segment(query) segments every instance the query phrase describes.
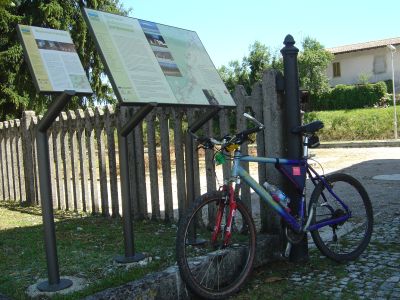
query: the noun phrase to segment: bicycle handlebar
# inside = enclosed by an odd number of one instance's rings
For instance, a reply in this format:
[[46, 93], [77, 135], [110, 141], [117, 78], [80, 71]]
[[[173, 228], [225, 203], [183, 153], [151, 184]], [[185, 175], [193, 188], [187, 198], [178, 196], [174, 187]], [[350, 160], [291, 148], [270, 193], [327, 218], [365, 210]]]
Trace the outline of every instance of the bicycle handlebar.
[[225, 135], [222, 141], [213, 138], [205, 137], [195, 137], [197, 141], [201, 144], [200, 148], [208, 149], [212, 149], [216, 145], [221, 145], [223, 148], [231, 144], [236, 144], [240, 145], [249, 140], [249, 135], [260, 131], [266, 127], [264, 125], [253, 117], [246, 113], [242, 115], [245, 117], [257, 125], [257, 126], [243, 131], [238, 133], [233, 136]]
[[[236, 144], [236, 145], [240, 145], [249, 140], [249, 135], [261, 131], [266, 127], [263, 124], [250, 115], [246, 113], [242, 115], [256, 125], [256, 127], [250, 128], [236, 134], [234, 136], [226, 135], [224, 137], [221, 141], [211, 137], [199, 137], [191, 132], [192, 136], [197, 140], [200, 145], [199, 148], [209, 149], [213, 149], [215, 145], [220, 145], [222, 150], [223, 149], [227, 150], [226, 147]], [[324, 127], [324, 125], [321, 121], [317, 120], [308, 124], [296, 127], [290, 132], [297, 134], [308, 136], [309, 140], [307, 144], [309, 147], [314, 148], [319, 145], [319, 140], [316, 134], [317, 131]]]

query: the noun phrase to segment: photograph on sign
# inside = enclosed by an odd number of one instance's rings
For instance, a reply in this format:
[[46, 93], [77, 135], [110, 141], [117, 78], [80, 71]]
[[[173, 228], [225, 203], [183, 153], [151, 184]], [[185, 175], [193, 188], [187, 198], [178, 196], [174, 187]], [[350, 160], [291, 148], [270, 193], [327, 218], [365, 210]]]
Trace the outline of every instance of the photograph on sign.
[[84, 16], [96, 43], [106, 68], [115, 93], [121, 102], [129, 104], [154, 102], [162, 104], [209, 105], [235, 106], [233, 99], [225, 86], [196, 32], [133, 18], [107, 13], [85, 8]]
[[66, 90], [72, 90], [78, 93], [91, 94], [92, 90], [70, 35], [67, 31], [56, 30], [52, 29], [22, 25], [18, 25], [18, 34], [23, 46], [25, 56], [34, 79], [35, 85], [39, 92], [62, 92]]

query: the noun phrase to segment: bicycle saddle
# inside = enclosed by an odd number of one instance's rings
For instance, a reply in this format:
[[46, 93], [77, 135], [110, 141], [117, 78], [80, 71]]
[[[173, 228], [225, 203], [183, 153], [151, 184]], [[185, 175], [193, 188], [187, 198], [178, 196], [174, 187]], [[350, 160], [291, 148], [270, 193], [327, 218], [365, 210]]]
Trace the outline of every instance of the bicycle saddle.
[[323, 122], [319, 120], [317, 120], [308, 124], [300, 126], [294, 128], [291, 132], [295, 134], [303, 134], [305, 133], [312, 134], [319, 130], [323, 128], [324, 126]]

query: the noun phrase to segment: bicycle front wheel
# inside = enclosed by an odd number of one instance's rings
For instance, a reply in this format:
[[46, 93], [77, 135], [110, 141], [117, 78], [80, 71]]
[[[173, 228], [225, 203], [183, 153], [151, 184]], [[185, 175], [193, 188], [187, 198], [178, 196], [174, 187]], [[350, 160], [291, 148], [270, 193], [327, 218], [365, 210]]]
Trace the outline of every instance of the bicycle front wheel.
[[[315, 230], [311, 231], [312, 238], [318, 249], [326, 256], [338, 262], [353, 260], [359, 257], [368, 245], [372, 234], [373, 224], [373, 217], [372, 206], [368, 195], [361, 183], [351, 176], [339, 173], [330, 175], [325, 178], [332, 190], [332, 194], [321, 181], [314, 190], [311, 196], [309, 207], [309, 212], [314, 214], [311, 225], [316, 225], [343, 217], [349, 217], [348, 219], [337, 224], [327, 225]], [[336, 198], [337, 196], [348, 208], [348, 213]]]
[[[220, 299], [225, 298], [239, 290], [251, 271], [255, 255], [256, 239], [256, 230], [250, 214], [243, 203], [237, 200], [237, 210], [233, 220], [231, 229], [226, 228], [226, 215], [230, 209], [227, 204], [225, 208], [225, 200], [222, 192], [211, 192], [199, 197], [187, 215], [181, 219], [178, 230], [176, 246], [177, 260], [181, 276], [190, 290], [201, 297], [209, 299]], [[219, 216], [221, 222], [220, 233], [214, 243], [211, 239], [215, 224], [219, 223], [216, 216]], [[225, 235], [230, 229], [232, 234], [228, 246], [223, 245]], [[222, 214], [215, 213], [219, 210]]]

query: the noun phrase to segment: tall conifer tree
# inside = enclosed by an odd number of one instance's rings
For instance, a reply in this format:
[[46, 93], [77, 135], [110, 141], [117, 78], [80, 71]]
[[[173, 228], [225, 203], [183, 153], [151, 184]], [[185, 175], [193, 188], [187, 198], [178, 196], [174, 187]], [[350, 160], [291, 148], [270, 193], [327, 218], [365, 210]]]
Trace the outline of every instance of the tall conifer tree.
[[[23, 110], [33, 110], [41, 114], [46, 108], [51, 100], [50, 96], [39, 95], [34, 87], [32, 79], [24, 59], [21, 45], [18, 39], [16, 29], [17, 24], [21, 24], [69, 31], [75, 44], [79, 56], [90, 81], [95, 96], [88, 98], [82, 98], [74, 97], [68, 108], [84, 107], [96, 103], [113, 103], [114, 99], [107, 81], [104, 75], [104, 69], [82, 16], [81, 11], [82, 1], [77, 0], [0, 0], [0, 120], [15, 118], [19, 118]], [[117, 0], [87, 0], [87, 7], [100, 10], [124, 15], [128, 13]]]

